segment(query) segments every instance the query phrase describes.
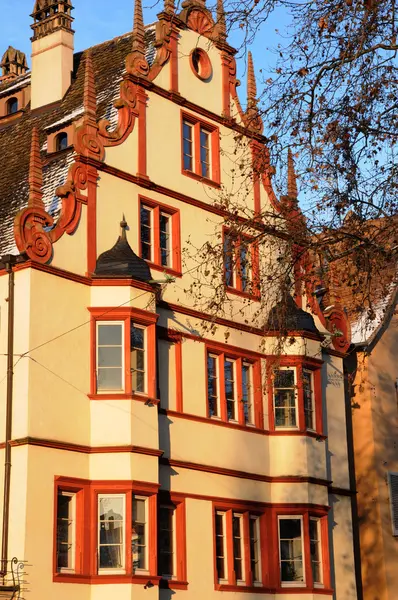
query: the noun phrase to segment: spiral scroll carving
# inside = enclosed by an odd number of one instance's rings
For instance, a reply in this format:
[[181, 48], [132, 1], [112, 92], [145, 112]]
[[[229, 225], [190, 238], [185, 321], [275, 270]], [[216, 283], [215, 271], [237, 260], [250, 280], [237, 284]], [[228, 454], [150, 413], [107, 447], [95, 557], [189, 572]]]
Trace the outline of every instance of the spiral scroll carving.
[[127, 56], [126, 61], [126, 71], [131, 74], [141, 76], [147, 77], [149, 73], [150, 68], [148, 63], [145, 58], [140, 52], [132, 52]]
[[14, 234], [17, 246], [21, 253], [26, 253], [30, 259], [43, 264], [47, 263], [51, 258], [53, 249], [49, 234], [43, 229], [52, 226], [54, 222], [51, 216], [43, 209], [32, 206], [24, 209], [17, 214], [14, 224]]

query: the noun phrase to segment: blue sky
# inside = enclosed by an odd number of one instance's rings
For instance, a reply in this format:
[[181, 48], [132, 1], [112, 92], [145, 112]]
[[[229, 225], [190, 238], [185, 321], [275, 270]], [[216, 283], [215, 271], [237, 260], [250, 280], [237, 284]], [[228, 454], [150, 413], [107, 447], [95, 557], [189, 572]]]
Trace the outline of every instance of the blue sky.
[[[134, 0], [72, 0], [75, 8], [73, 12], [75, 35], [75, 50], [79, 51], [129, 31], [132, 27]], [[9, 44], [26, 53], [30, 66], [30, 41], [32, 20], [30, 16], [34, 5], [34, 0], [0, 0], [1, 8], [0, 31], [0, 58]], [[273, 64], [274, 58], [267, 48], [278, 43], [278, 37], [275, 32], [275, 28], [282, 29], [287, 22], [287, 16], [280, 14], [271, 19], [257, 36], [252, 48], [256, 70], [259, 80], [269, 72], [269, 66]], [[157, 15], [164, 3], [148, 0], [143, 0], [145, 22], [149, 23], [155, 20]], [[238, 63], [238, 75], [242, 80], [242, 88], [245, 81], [245, 61], [241, 59]], [[239, 31], [235, 31], [229, 36], [229, 41], [233, 46], [238, 47], [240, 43]], [[209, 0], [208, 5], [214, 5], [215, 0]], [[244, 92], [241, 87], [240, 93], [243, 97]]]

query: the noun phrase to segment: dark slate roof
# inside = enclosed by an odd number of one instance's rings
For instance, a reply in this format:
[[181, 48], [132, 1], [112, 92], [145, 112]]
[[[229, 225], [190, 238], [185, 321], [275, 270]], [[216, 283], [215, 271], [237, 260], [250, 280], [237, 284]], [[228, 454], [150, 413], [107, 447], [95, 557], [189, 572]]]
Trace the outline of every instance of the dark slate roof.
[[119, 237], [115, 245], [109, 250], [104, 252], [98, 257], [95, 271], [95, 275], [103, 277], [115, 277], [132, 278], [147, 282], [152, 279], [150, 270], [145, 260], [136, 255], [130, 246], [127, 240], [125, 230], [122, 223], [123, 232]]
[[304, 331], [319, 334], [314, 319], [311, 314], [298, 307], [292, 296], [287, 292], [282, 298], [270, 311], [265, 329], [269, 331], [280, 331], [284, 332], [295, 331]]
[[[28, 182], [29, 158], [32, 130], [35, 125], [39, 130], [43, 164], [43, 183], [44, 201], [46, 208], [56, 220], [60, 209], [58, 198], [54, 197], [55, 189], [65, 182], [69, 166], [73, 160], [73, 149], [52, 156], [46, 154], [47, 127], [59, 126], [82, 114], [84, 79], [84, 57], [87, 51], [74, 54], [74, 72], [71, 86], [61, 102], [55, 106], [44, 107], [31, 113], [29, 105], [22, 116], [4, 124], [0, 123], [0, 256], [7, 253], [18, 254], [13, 235], [13, 224], [16, 213], [27, 205], [28, 195]], [[131, 50], [132, 33], [124, 35], [96, 46], [91, 49], [97, 96], [97, 118], [106, 118], [116, 126], [117, 112], [112, 103], [119, 97], [119, 86], [124, 70], [125, 58]], [[26, 74], [0, 85], [0, 96], [5, 92], [25, 86], [30, 74]], [[154, 26], [148, 26], [146, 32], [147, 56], [149, 63], [154, 61]]]

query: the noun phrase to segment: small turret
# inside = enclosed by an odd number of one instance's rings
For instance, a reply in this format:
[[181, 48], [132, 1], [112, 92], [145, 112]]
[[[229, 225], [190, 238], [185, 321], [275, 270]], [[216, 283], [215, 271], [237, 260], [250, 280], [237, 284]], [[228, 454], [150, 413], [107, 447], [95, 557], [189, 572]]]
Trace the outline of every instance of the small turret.
[[11, 46], [9, 46], [2, 58], [0, 65], [2, 69], [2, 77], [16, 77], [24, 74], [27, 72], [28, 68], [26, 57], [24, 53], [16, 49]]

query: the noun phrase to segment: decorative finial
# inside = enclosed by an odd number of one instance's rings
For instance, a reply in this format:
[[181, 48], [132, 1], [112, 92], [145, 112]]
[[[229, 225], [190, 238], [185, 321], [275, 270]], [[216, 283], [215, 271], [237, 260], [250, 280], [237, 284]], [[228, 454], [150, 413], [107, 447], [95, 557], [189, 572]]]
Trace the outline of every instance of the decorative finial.
[[288, 175], [287, 190], [289, 198], [298, 198], [297, 180], [295, 170], [294, 162], [292, 153], [290, 147], [288, 150]]
[[120, 222], [121, 232], [121, 239], [124, 241], [128, 240], [127, 239], [126, 232], [128, 225], [126, 221], [124, 213], [123, 212], [122, 221]]
[[227, 37], [226, 23], [224, 7], [223, 0], [217, 0], [217, 26], [218, 36], [224, 40], [225, 41]]
[[171, 15], [175, 13], [175, 7], [174, 0], [164, 0], [164, 12]]
[[134, 52], [138, 52], [145, 57], [145, 30], [144, 25], [142, 4], [141, 0], [135, 0], [134, 11], [133, 37], [132, 50]]
[[43, 208], [44, 206], [42, 198], [43, 198], [42, 188], [43, 184], [42, 163], [40, 153], [39, 135], [38, 130], [35, 126], [32, 131], [32, 135], [30, 156], [29, 175], [28, 179], [29, 187], [29, 198], [28, 205], [39, 208]]
[[250, 108], [256, 105], [257, 99], [257, 89], [255, 76], [253, 58], [250, 50], [248, 53], [248, 62], [247, 85], [247, 104]]
[[94, 74], [91, 55], [91, 51], [88, 51], [85, 61], [85, 69], [84, 92], [84, 112], [85, 116], [92, 118], [96, 121], [96, 110], [97, 106]]

